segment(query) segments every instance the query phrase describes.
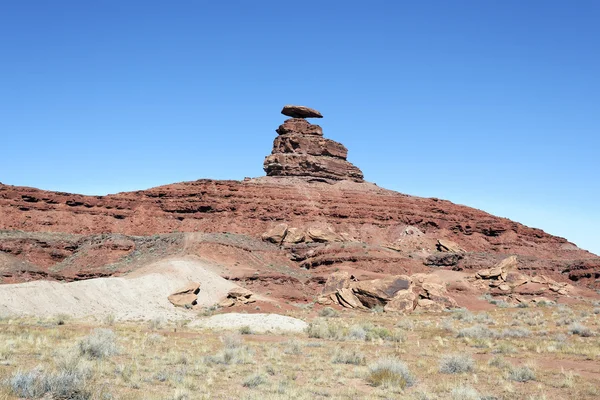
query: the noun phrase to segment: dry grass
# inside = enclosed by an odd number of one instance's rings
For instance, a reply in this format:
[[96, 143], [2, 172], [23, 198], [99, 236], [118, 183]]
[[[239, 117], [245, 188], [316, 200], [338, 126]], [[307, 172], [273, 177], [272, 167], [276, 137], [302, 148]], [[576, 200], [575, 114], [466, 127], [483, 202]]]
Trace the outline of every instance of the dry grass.
[[244, 399], [373, 399], [396, 398], [419, 399], [474, 399], [478, 398], [519, 399], [594, 399], [600, 396], [600, 371], [596, 365], [600, 356], [599, 317], [592, 304], [567, 307], [498, 308], [485, 313], [461, 311], [447, 314], [418, 314], [406, 316], [337, 310], [337, 317], [329, 311], [299, 309], [290, 314], [313, 323], [307, 333], [291, 335], [229, 333], [194, 329], [165, 321], [125, 323], [108, 320], [96, 323], [72, 320], [65, 316], [46, 320], [26, 319], [0, 319], [0, 400], [16, 399], [20, 396], [36, 398], [107, 399], [226, 399], [235, 396]]

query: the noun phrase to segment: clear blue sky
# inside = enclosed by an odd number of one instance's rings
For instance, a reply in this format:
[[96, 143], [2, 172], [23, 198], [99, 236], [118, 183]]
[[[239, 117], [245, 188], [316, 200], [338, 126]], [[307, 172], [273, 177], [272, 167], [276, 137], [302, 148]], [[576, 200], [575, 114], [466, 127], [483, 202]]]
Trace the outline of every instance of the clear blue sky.
[[319, 109], [326, 117], [320, 121], [326, 136], [349, 147], [349, 160], [363, 169], [366, 179], [384, 187], [419, 196], [444, 198], [518, 221], [564, 237], [593, 252], [600, 254], [600, 159], [600, 1], [505, 0], [499, 1], [155, 1], [19, 1], [0, 2], [0, 182], [88, 194], [106, 194], [201, 178], [232, 179], [263, 175], [262, 160], [270, 151], [276, 128], [285, 118], [278, 113], [284, 104], [303, 104]]

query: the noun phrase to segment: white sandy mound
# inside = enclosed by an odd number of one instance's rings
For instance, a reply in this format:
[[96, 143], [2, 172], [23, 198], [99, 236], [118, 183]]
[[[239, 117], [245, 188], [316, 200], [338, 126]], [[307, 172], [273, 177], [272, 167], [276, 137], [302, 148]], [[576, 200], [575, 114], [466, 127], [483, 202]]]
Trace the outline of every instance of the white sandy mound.
[[0, 285], [0, 316], [14, 315], [19, 316], [27, 315], [44, 317], [59, 314], [65, 314], [75, 317], [114, 315], [118, 320], [131, 320], [138, 319], [149, 320], [158, 318], [173, 319], [190, 318], [190, 313], [174, 307], [166, 297], [191, 281], [199, 282], [202, 286], [197, 300], [200, 306], [210, 306], [222, 299], [232, 287], [237, 286], [208, 269], [206, 265], [196, 260], [181, 259], [177, 260], [171, 259], [152, 264], [138, 270], [127, 276], [102, 278], [66, 283], [39, 281], [18, 284]]
[[302, 320], [286, 316], [275, 314], [252, 314], [228, 313], [226, 314], [219, 314], [206, 318], [191, 322], [189, 326], [196, 327], [218, 329], [233, 329], [237, 330], [243, 327], [249, 327], [252, 332], [260, 333], [269, 332], [302, 332], [307, 328], [308, 324]]

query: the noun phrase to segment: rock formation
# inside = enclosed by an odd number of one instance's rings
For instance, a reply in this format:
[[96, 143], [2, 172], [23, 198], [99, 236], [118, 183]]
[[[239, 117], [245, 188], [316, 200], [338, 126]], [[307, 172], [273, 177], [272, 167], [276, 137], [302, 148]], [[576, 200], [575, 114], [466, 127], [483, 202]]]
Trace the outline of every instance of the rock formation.
[[276, 131], [280, 135], [274, 139], [272, 154], [266, 157], [264, 164], [264, 169], [268, 176], [293, 176], [310, 177], [318, 179], [363, 181], [363, 174], [358, 168], [346, 160], [347, 150], [342, 144], [322, 137], [323, 133], [320, 126], [311, 124], [303, 118], [322, 118], [321, 112], [302, 106], [285, 106], [281, 113], [292, 117], [284, 122]]

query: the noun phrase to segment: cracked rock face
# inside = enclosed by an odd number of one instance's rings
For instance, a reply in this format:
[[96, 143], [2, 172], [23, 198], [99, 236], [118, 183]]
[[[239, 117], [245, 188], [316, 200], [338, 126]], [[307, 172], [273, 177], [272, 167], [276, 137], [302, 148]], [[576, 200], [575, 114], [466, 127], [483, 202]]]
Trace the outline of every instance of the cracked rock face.
[[[285, 121], [276, 131], [280, 135], [275, 138], [271, 155], [267, 156], [264, 162], [264, 169], [268, 176], [294, 176], [333, 180], [351, 180], [357, 182], [363, 182], [363, 175], [361, 170], [346, 160], [348, 151], [342, 144], [323, 137], [322, 128], [318, 125], [314, 125], [297, 116], [310, 114], [289, 112], [283, 114], [296, 116]], [[311, 111], [310, 115], [320, 114], [317, 110], [307, 109]]]

